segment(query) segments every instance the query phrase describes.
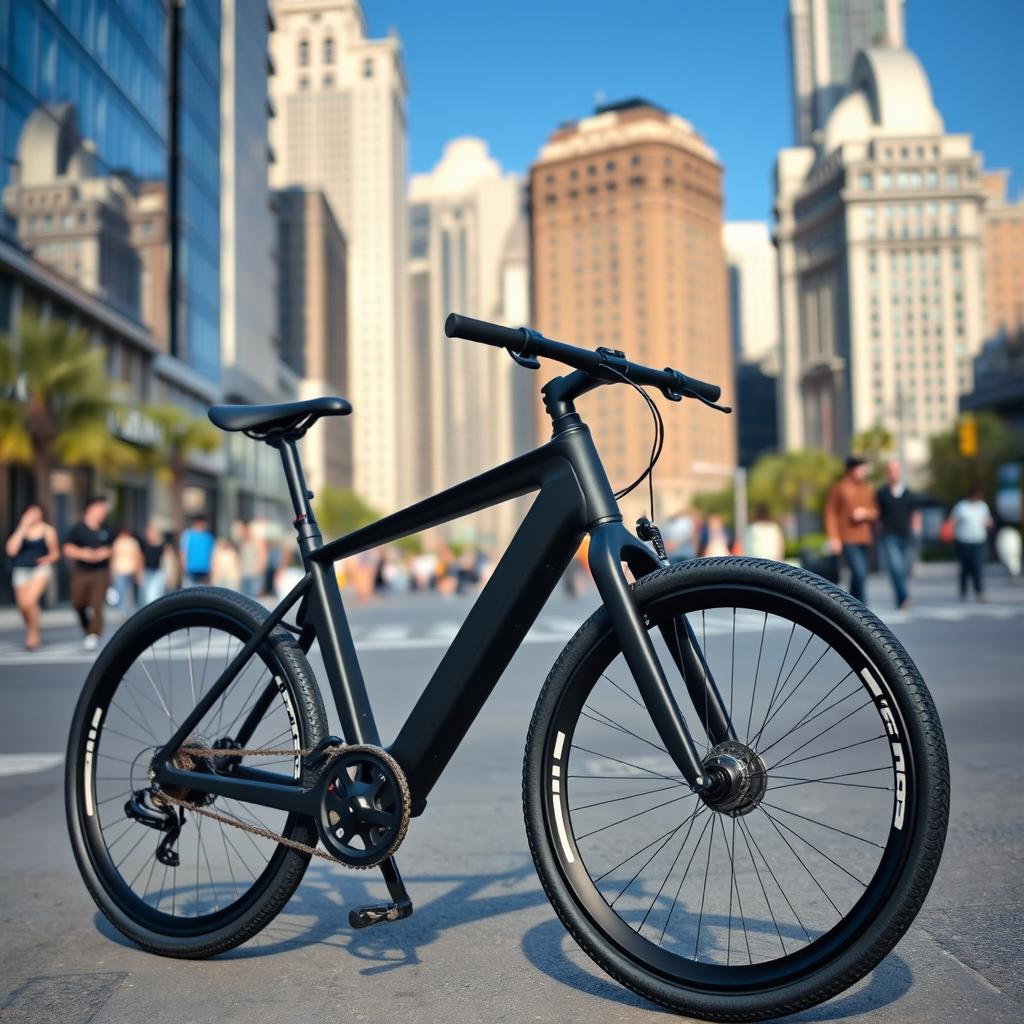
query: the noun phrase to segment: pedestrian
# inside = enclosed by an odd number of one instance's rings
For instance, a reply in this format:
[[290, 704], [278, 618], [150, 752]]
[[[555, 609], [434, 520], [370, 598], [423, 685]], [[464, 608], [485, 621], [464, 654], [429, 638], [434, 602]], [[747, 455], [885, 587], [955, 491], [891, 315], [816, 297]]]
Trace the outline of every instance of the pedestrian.
[[261, 538], [257, 534], [252, 523], [239, 520], [235, 525], [235, 540], [238, 547], [242, 592], [248, 596], [255, 598], [259, 596], [262, 590], [267, 558], [266, 546]]
[[781, 526], [770, 516], [767, 506], [761, 505], [756, 509], [753, 521], [747, 527], [744, 546], [744, 553], [750, 556], [778, 561], [783, 561], [785, 556], [785, 539]]
[[16, 528], [7, 540], [5, 549], [12, 562], [12, 584], [18, 609], [26, 625], [25, 649], [35, 651], [40, 645], [41, 600], [52, 578], [52, 565], [60, 557], [55, 528], [47, 521], [42, 505], [34, 503], [25, 508]]
[[168, 546], [166, 538], [152, 521], [146, 528], [141, 543], [143, 561], [141, 599], [143, 605], [153, 602], [165, 594], [167, 583], [167, 571], [165, 563], [168, 553]]
[[673, 564], [694, 558], [696, 554], [697, 527], [693, 514], [687, 509], [683, 508], [668, 519], [662, 532], [662, 536], [669, 562]]
[[139, 604], [138, 589], [142, 584], [143, 562], [143, 554], [139, 542], [127, 527], [123, 525], [118, 529], [111, 548], [111, 572], [114, 589], [117, 593], [117, 607], [123, 611], [127, 611], [129, 594], [133, 600], [133, 605], [137, 608]]
[[954, 546], [959, 565], [959, 591], [961, 600], [966, 600], [969, 580], [979, 602], [985, 602], [984, 585], [984, 567], [987, 551], [989, 533], [993, 526], [993, 519], [980, 487], [976, 485], [970, 489], [967, 497], [959, 501], [953, 508], [950, 514], [953, 530]]
[[708, 514], [702, 537], [701, 551], [702, 557], [720, 557], [729, 556], [731, 549], [730, 537], [722, 516], [716, 513]]
[[875, 492], [866, 478], [866, 464], [863, 458], [853, 455], [847, 457], [845, 474], [830, 488], [824, 510], [825, 530], [832, 553], [837, 555], [841, 553], [850, 571], [849, 593], [859, 601], [864, 601], [866, 581], [869, 569], [869, 555], [872, 538], [872, 524], [879, 518]]
[[103, 610], [110, 581], [111, 533], [106, 524], [109, 508], [109, 501], [100, 495], [87, 498], [80, 521], [71, 527], [64, 539], [63, 555], [71, 560], [71, 566], [69, 586], [71, 603], [79, 618], [84, 634], [83, 646], [87, 650], [96, 650], [103, 627]]
[[209, 583], [214, 545], [214, 538], [209, 529], [207, 519], [201, 515], [193, 519], [191, 527], [182, 532], [180, 544], [183, 578], [183, 586], [192, 586]]
[[909, 604], [908, 578], [909, 574], [913, 540], [920, 532], [920, 515], [917, 496], [908, 488], [903, 480], [900, 461], [893, 459], [888, 461], [885, 468], [886, 482], [878, 490], [876, 495], [880, 543], [892, 584], [897, 609], [905, 609]]
[[215, 543], [211, 560], [210, 583], [214, 586], [222, 587], [233, 590], [238, 590], [241, 585], [241, 566], [238, 553], [234, 545], [227, 538], [218, 538]]
[[1007, 570], [1011, 583], [1017, 583], [1021, 577], [1022, 567], [1022, 541], [1020, 529], [1006, 523], [998, 531], [995, 538], [995, 544], [997, 555]]

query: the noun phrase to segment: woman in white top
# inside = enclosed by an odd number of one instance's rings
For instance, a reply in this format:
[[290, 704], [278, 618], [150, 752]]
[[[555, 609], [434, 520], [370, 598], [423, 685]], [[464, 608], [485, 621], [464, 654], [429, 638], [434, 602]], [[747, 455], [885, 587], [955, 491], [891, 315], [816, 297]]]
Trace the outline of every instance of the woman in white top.
[[966, 599], [969, 579], [980, 602], [984, 602], [984, 566], [987, 553], [989, 531], [993, 528], [993, 519], [988, 506], [983, 499], [981, 487], [974, 486], [966, 497], [953, 506], [950, 517], [953, 527], [954, 547], [960, 565], [959, 588], [961, 600]]

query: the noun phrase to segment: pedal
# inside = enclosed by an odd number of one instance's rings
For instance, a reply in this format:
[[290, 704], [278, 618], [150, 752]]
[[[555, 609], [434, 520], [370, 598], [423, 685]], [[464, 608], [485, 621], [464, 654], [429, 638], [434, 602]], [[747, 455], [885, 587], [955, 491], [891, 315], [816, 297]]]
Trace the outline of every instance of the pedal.
[[394, 857], [388, 857], [380, 866], [392, 902], [383, 905], [364, 907], [352, 910], [349, 914], [349, 923], [352, 928], [359, 929], [382, 923], [389, 923], [407, 918], [413, 914], [413, 905], [402, 880]]
[[349, 911], [349, 921], [351, 928], [360, 929], [376, 924], [387, 923], [410, 917], [413, 911], [413, 907], [410, 899], [399, 903], [395, 902], [383, 905], [359, 908]]

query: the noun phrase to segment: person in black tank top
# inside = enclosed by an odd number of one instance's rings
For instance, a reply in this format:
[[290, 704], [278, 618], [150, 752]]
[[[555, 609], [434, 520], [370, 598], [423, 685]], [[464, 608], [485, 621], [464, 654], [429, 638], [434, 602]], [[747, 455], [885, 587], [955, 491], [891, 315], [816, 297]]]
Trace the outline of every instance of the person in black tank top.
[[24, 511], [17, 527], [6, 542], [5, 549], [12, 565], [12, 584], [17, 604], [27, 627], [25, 648], [34, 651], [40, 644], [41, 599], [52, 577], [52, 565], [59, 556], [56, 531], [46, 520], [41, 506], [33, 504]]

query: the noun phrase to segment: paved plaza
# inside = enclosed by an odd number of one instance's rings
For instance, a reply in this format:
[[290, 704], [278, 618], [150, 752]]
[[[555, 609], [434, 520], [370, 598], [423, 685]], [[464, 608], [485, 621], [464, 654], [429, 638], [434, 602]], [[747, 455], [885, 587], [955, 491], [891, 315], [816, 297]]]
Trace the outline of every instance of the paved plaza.
[[[671, 1018], [604, 977], [564, 934], [536, 879], [522, 824], [520, 770], [527, 725], [539, 687], [561, 647], [597, 602], [593, 592], [576, 601], [554, 596], [430, 799], [427, 813], [414, 822], [399, 857], [416, 910], [410, 921], [354, 932], [347, 925], [347, 910], [383, 894], [377, 875], [314, 862], [284, 913], [256, 939], [216, 961], [186, 962], [155, 958], [126, 943], [100, 916], [77, 875], [63, 823], [63, 752], [72, 707], [90, 663], [66, 611], [52, 611], [44, 650], [28, 654], [6, 609], [0, 622], [0, 1021], [116, 1024], [208, 1022], [460, 1022], [535, 1021], [644, 1022]], [[956, 601], [950, 569], [927, 567], [916, 582], [913, 609], [896, 615], [885, 579], [873, 576], [869, 597], [915, 658], [938, 703], [949, 746], [953, 784], [951, 824], [945, 856], [926, 908], [896, 951], [857, 987], [794, 1021], [1019, 1022], [1024, 1016], [1024, 751], [1024, 592], [993, 571], [987, 605]], [[469, 608], [470, 599], [404, 595], [352, 610], [353, 629], [384, 738], [392, 736]]]

